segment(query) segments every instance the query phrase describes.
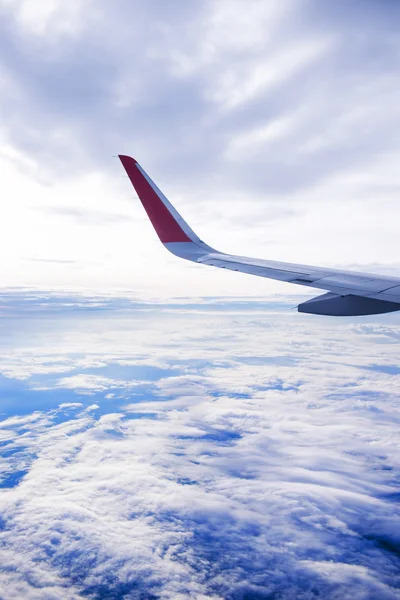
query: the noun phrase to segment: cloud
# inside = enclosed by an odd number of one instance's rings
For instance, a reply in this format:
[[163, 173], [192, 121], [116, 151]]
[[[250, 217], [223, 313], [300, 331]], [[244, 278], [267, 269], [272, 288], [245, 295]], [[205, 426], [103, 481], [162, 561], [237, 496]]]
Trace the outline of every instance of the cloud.
[[4, 201], [0, 221], [0, 277], [3, 285], [22, 286], [1, 293], [0, 462], [0, 593], [10, 598], [227, 598], [397, 598], [399, 592], [398, 458], [399, 314], [345, 321], [298, 315], [288, 309], [300, 301], [285, 285], [182, 263], [164, 253], [114, 155], [120, 151], [136, 155], [199, 233], [222, 250], [283, 260], [398, 271], [399, 174], [397, 122], [399, 115], [398, 42], [398, 6], [392, 2], [248, 1], [115, 1], [111, 3], [45, 0], [0, 0], [0, 160]]
[[[315, 319], [274, 309], [257, 317], [245, 307], [231, 312], [192, 310], [181, 303], [181, 311], [144, 307], [126, 311], [100, 311], [82, 319], [78, 308], [68, 316], [68, 328], [62, 327], [65, 317], [53, 318], [50, 329], [41, 329], [49, 317], [32, 314], [31, 348], [26, 346], [26, 336], [15, 337], [12, 354], [3, 341], [0, 357], [26, 370], [27, 380], [14, 381], [14, 405], [0, 421], [0, 455], [8, 486], [0, 492], [2, 587], [11, 598], [106, 596], [188, 598], [303, 597], [378, 597], [394, 599], [398, 593], [398, 522], [393, 508], [397, 492], [396, 433], [399, 376], [387, 369], [398, 360], [394, 345], [379, 343], [384, 318], [376, 316], [363, 325], [331, 319]], [[30, 371], [33, 358], [43, 368], [50, 350], [57, 363], [73, 368], [69, 376], [58, 376], [50, 362], [48, 375], [41, 370], [39, 377], [53, 403], [31, 415], [37, 375]], [[29, 397], [26, 416], [12, 416], [22, 385]], [[133, 374], [148, 372], [137, 389]]]
[[[6, 0], [1, 0], [0, 7], [4, 12], [11, 11], [16, 23], [29, 34], [37, 36], [45, 35], [51, 38], [64, 34], [70, 35], [74, 33], [78, 33], [81, 29], [84, 5], [80, 0], [73, 0], [67, 5], [57, 0], [38, 0], [33, 11], [31, 3], [27, 0], [18, 0], [14, 1]], [[86, 4], [86, 9], [90, 10], [94, 10], [91, 2]]]
[[357, 333], [367, 335], [370, 340], [372, 335], [376, 341], [382, 341], [388, 343], [396, 343], [400, 338], [400, 329], [397, 325], [388, 326], [381, 324], [353, 324], [353, 330]]
[[[66, 6], [55, 0], [42, 2], [33, 14], [26, 1], [3, 1], [1, 5], [1, 110], [5, 116], [0, 137], [0, 157], [8, 202], [4, 205], [0, 229], [1, 278], [7, 285], [66, 286], [70, 288], [121, 289], [133, 288], [150, 296], [167, 296], [172, 288], [176, 295], [237, 294], [240, 284], [236, 275], [184, 264], [163, 252], [117, 160], [111, 157], [119, 152], [134, 153], [204, 239], [222, 250], [280, 260], [345, 267], [357, 263], [379, 271], [389, 264], [398, 273], [393, 257], [398, 251], [398, 142], [393, 124], [400, 104], [397, 71], [398, 40], [393, 27], [399, 10], [393, 2], [379, 10], [373, 3], [323, 7], [316, 1], [268, 2], [253, 0], [245, 6], [233, 0], [190, 4], [177, 0], [168, 4], [168, 12], [161, 1], [142, 3], [119, 0], [110, 5], [73, 1]], [[246, 294], [259, 296], [284, 291], [282, 285], [247, 277]], [[53, 262], [27, 265], [22, 257], [34, 256]]]
[[57, 385], [64, 388], [71, 389], [101, 391], [110, 389], [117, 387], [125, 386], [125, 382], [121, 382], [105, 377], [93, 375], [77, 375], [60, 379]]
[[35, 262], [57, 263], [60, 264], [75, 264], [76, 261], [66, 260], [49, 259], [45, 258], [25, 258], [25, 260]]
[[64, 217], [69, 217], [75, 219], [79, 222], [80, 221], [90, 223], [92, 226], [97, 224], [104, 225], [113, 222], [124, 222], [131, 217], [130, 216], [103, 212], [86, 209], [82, 209], [62, 207], [47, 207], [42, 210], [54, 215]]
[[[395, 39], [386, 40], [385, 35], [366, 38], [373, 25], [383, 34], [390, 25], [389, 15], [398, 12], [392, 3], [385, 19], [378, 19], [359, 5], [338, 11], [321, 10], [317, 2], [284, 2], [279, 10], [268, 3], [253, 0], [246, 10], [237, 2], [205, 3], [187, 8], [182, 2], [173, 2], [167, 15], [158, 1], [148, 4], [146, 11], [137, 3], [129, 5], [121, 0], [110, 6], [99, 9], [76, 1], [66, 8], [58, 2], [49, 3], [35, 14], [43, 29], [53, 19], [60, 23], [75, 21], [74, 36], [68, 40], [42, 35], [38, 46], [37, 37], [30, 38], [20, 11], [27, 11], [25, 2], [4, 13], [17, 24], [11, 32], [5, 27], [4, 45], [8, 44], [9, 64], [4, 67], [12, 70], [21, 90], [19, 101], [24, 112], [32, 115], [29, 140], [14, 121], [13, 139], [26, 148], [30, 146], [36, 157], [45, 154], [52, 167], [61, 166], [57, 153], [48, 151], [64, 148], [68, 153], [70, 167], [87, 169], [97, 161], [104, 167], [111, 147], [127, 144], [126, 130], [134, 131], [135, 147], [141, 148], [144, 162], [149, 158], [172, 176], [200, 182], [207, 168], [213, 181], [217, 172], [222, 172], [224, 180], [274, 193], [306, 186], [386, 150], [390, 151], [395, 140], [382, 108], [389, 102], [394, 110], [397, 87], [394, 61]], [[252, 153], [241, 158], [243, 165], [239, 172], [226, 158], [227, 147], [253, 132], [266, 131], [282, 120], [293, 122], [282, 143], [269, 144], [260, 140], [257, 161]], [[23, 33], [31, 58], [21, 53], [14, 41]], [[119, 31], [118, 39], [104, 35], [110, 24]], [[43, 59], [43, 50], [50, 46], [54, 52], [51, 60]], [[263, 161], [268, 161], [269, 169], [261, 171]], [[173, 132], [175, 143], [172, 149], [169, 143]], [[30, 101], [36, 96], [40, 98], [40, 104]], [[277, 176], [290, 172], [291, 178]], [[341, 94], [333, 93], [340, 84]], [[329, 11], [335, 17], [328, 22]], [[197, 122], [196, 130], [188, 125]]]

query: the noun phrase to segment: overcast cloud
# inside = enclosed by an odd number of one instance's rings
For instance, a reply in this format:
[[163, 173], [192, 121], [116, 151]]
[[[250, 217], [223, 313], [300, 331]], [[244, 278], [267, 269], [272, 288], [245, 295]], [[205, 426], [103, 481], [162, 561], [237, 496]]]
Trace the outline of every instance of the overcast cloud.
[[[398, 166], [400, 146], [397, 134], [400, 100], [398, 77], [400, 50], [397, 28], [400, 9], [396, 2], [318, 2], [314, 0], [287, 0], [280, 2], [222, 0], [218, 2], [127, 2], [48, 1], [0, 0], [0, 105], [3, 117], [0, 150], [3, 192], [8, 201], [2, 204], [1, 234], [2, 278], [5, 283], [64, 287], [133, 288], [148, 296], [156, 287], [158, 294], [168, 295], [172, 283], [178, 293], [238, 294], [241, 278], [185, 265], [163, 253], [114, 154], [135, 154], [205, 240], [229, 251], [283, 260], [344, 266], [355, 263], [381, 271], [388, 267], [398, 272]], [[245, 278], [248, 295], [283, 291], [282, 284]], [[51, 269], [39, 262], [28, 266], [22, 260], [26, 258], [62, 260]]]

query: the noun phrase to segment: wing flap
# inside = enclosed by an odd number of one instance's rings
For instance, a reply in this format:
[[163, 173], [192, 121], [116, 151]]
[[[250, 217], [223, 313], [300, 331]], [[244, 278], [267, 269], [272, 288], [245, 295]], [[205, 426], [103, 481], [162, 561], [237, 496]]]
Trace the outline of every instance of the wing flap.
[[386, 281], [366, 276], [350, 275], [346, 275], [338, 274], [320, 278], [317, 283], [324, 289], [330, 289], [331, 287], [340, 288], [350, 288], [354, 290], [359, 290], [363, 292], [378, 293], [385, 290], [391, 286]]
[[219, 253], [221, 254], [208, 254], [198, 259], [199, 263], [244, 273], [251, 274], [267, 278], [288, 282], [294, 279], [304, 277], [303, 281], [312, 281], [304, 278], [310, 277], [308, 272], [299, 270], [295, 271], [289, 268], [289, 264], [286, 269], [281, 263], [272, 262], [268, 265], [266, 261], [260, 261]]
[[385, 295], [398, 298], [400, 301], [400, 286], [398, 285], [389, 288], [384, 290]]

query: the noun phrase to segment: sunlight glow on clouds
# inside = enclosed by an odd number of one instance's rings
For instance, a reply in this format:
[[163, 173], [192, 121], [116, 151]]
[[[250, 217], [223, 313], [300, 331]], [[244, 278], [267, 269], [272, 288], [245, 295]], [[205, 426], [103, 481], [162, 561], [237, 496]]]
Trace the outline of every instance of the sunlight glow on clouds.
[[0, 0], [0, 9], [11, 9], [18, 23], [29, 33], [38, 36], [46, 35], [48, 39], [61, 34], [67, 34], [76, 33], [81, 29], [80, 25], [84, 19], [84, 12], [94, 10], [94, 3], [89, 0], [70, 0], [66, 3], [59, 0], [37, 0], [33, 3], [28, 0]]
[[112, 3], [40, 1], [35, 3], [0, 1], [1, 26], [0, 102], [3, 118], [0, 137], [0, 163], [3, 189], [8, 201], [2, 204], [0, 246], [1, 278], [5, 285], [101, 289], [138, 289], [143, 294], [167, 297], [172, 286], [175, 294], [236, 294], [244, 286], [249, 296], [283, 291], [282, 284], [245, 278], [187, 265], [163, 252], [114, 154], [121, 152], [135, 155], [203, 238], [216, 247], [231, 252], [275, 259], [336, 266], [358, 264], [377, 272], [387, 267], [398, 273], [398, 166], [400, 149], [394, 124], [399, 115], [398, 37], [394, 28], [399, 10], [396, 3], [321, 3], [314, 0], [290, 0], [278, 3], [262, 0], [189, 3], [177, 0], [167, 3], [118, 0]]
[[231, 109], [256, 98], [264, 92], [268, 92], [272, 88], [286, 81], [306, 68], [313, 59], [320, 58], [328, 42], [319, 40], [300, 43], [286, 49], [276, 55], [272, 54], [261, 64], [257, 61], [256, 65], [249, 69], [249, 64], [241, 70], [237, 69], [237, 74], [229, 73], [225, 81], [220, 82], [220, 90], [216, 90], [215, 95], [212, 99], [222, 104], [224, 109]]

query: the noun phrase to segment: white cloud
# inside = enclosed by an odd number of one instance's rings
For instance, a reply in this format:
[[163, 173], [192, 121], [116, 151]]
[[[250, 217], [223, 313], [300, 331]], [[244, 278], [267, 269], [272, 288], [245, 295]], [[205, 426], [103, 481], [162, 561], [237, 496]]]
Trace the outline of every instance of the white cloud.
[[57, 0], [35, 0], [35, 4], [28, 0], [0, 0], [0, 9], [11, 11], [23, 29], [28, 33], [49, 38], [63, 34], [71, 35], [81, 33], [84, 14], [95, 10], [95, 4], [87, 0], [71, 0], [67, 3]]
[[343, 591], [342, 596], [343, 600], [350, 600], [355, 597], [360, 598], [365, 597], [365, 591], [367, 588], [369, 597], [395, 598], [393, 591], [390, 587], [381, 582], [377, 581], [366, 568], [355, 565], [351, 565], [343, 563], [334, 563], [327, 561], [304, 561], [304, 566], [314, 571], [335, 585], [351, 585], [351, 590]]
[[227, 156], [230, 158], [242, 158], [248, 156], [249, 154], [255, 156], [259, 150], [261, 145], [273, 143], [280, 138], [283, 137], [289, 133], [293, 125], [294, 121], [292, 117], [278, 119], [270, 123], [263, 127], [258, 127], [252, 131], [244, 133], [243, 135], [236, 137], [228, 147], [227, 152]]
[[60, 387], [70, 389], [84, 390], [103, 391], [113, 387], [118, 387], [124, 384], [124, 382], [119, 382], [113, 379], [107, 377], [95, 375], [86, 374], [84, 375], [76, 375], [60, 379], [57, 385]]
[[[379, 341], [391, 329], [378, 317], [364, 320], [362, 325], [331, 319], [324, 320], [283, 312], [257, 316], [246, 310], [216, 314], [159, 312], [155, 307], [146, 320], [142, 314], [107, 318], [103, 312], [89, 320], [72, 317], [66, 330], [55, 327], [31, 351], [14, 348], [13, 359], [47, 356], [49, 341], [56, 356], [63, 351], [66, 362], [72, 360], [79, 347], [82, 372], [63, 381], [72, 390], [104, 393], [117, 385], [131, 385], [136, 356], [141, 367], [162, 362], [181, 369], [182, 375], [160, 376], [135, 403], [113, 396], [112, 412], [96, 418], [93, 401], [85, 412], [54, 426], [51, 413], [10, 418], [0, 423], [0, 431], [13, 449], [22, 443], [31, 457], [25, 477], [16, 486], [2, 491], [0, 499], [3, 576], [0, 585], [8, 588], [10, 597], [36, 598], [40, 592], [54, 598], [72, 577], [74, 584], [68, 587], [72, 599], [104, 591], [131, 596], [134, 590], [162, 597], [225, 598], [244, 593], [280, 593], [283, 599], [317, 592], [327, 598], [350, 595], [396, 598], [396, 578], [389, 550], [397, 524], [390, 495], [396, 493], [398, 376], [378, 370], [398, 363], [397, 346]], [[126, 379], [84, 374], [85, 364], [107, 365], [109, 355], [112, 365], [128, 369]], [[19, 467], [9, 456], [3, 464], [8, 469]], [[55, 400], [59, 383], [52, 378]], [[399, 326], [393, 315], [393, 331]]]
[[264, 54], [262, 60], [258, 56], [253, 65], [245, 64], [236, 70], [228, 71], [219, 83], [219, 87], [211, 93], [211, 99], [219, 104], [225, 109], [230, 110], [259, 96], [263, 93], [271, 91], [272, 88], [296, 75], [313, 61], [320, 58], [329, 46], [329, 40], [308, 40], [300, 41], [291, 46], [287, 45], [284, 51], [275, 49], [269, 54]]

